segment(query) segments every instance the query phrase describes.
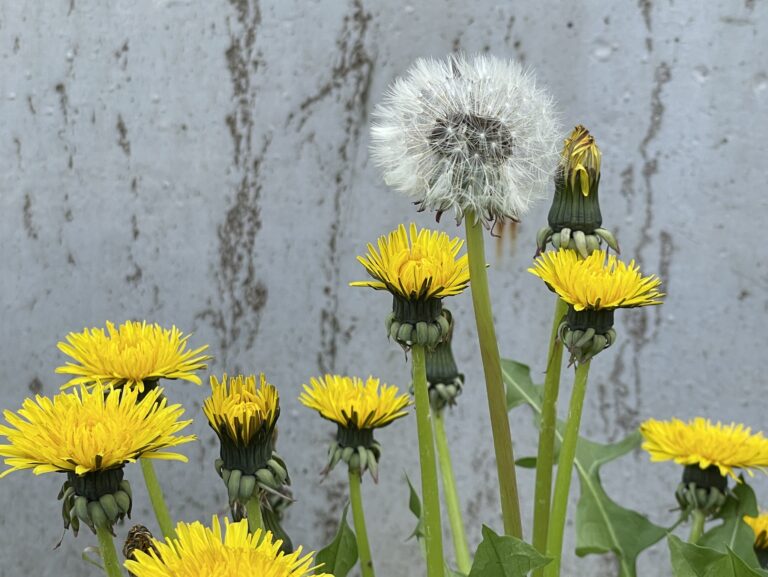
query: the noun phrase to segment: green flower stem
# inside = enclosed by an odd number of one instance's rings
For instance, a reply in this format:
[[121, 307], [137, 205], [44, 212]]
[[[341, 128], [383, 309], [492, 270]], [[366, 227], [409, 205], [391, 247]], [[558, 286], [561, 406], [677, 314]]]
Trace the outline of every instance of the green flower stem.
[[471, 568], [471, 561], [462, 517], [460, 504], [455, 482], [449, 447], [445, 430], [444, 411], [433, 412], [435, 433], [435, 440], [439, 464], [443, 482], [444, 495], [453, 539], [457, 568], [461, 573], [468, 575]]
[[692, 525], [689, 540], [690, 544], [696, 544], [697, 542], [704, 532], [706, 517], [705, 513], [699, 509], [694, 509], [692, 513]]
[[263, 530], [265, 529], [261, 511], [261, 499], [260, 490], [256, 489], [251, 497], [246, 504], [246, 509], [249, 532], [254, 533], [259, 529]]
[[108, 577], [122, 577], [123, 575], [110, 529], [106, 527], [97, 526], [97, 536], [99, 543], [99, 549], [105, 572]]
[[591, 360], [578, 365], [576, 371], [566, 427], [560, 452], [548, 533], [546, 553], [554, 560], [545, 567], [544, 576], [549, 577], [559, 577], [563, 542], [568, 500], [579, 433], [580, 424], [587, 384], [589, 369]]
[[[540, 552], [546, 551], [548, 527], [551, 503], [552, 481], [555, 450], [555, 439], [557, 420], [557, 403], [562, 363], [563, 347], [557, 336], [559, 326], [567, 312], [568, 304], [558, 297], [556, 301], [549, 347], [542, 408], [540, 432], [536, 468], [536, 479], [534, 505], [533, 546]], [[534, 577], [543, 576], [543, 568], [534, 571]]]
[[162, 489], [157, 478], [151, 459], [141, 458], [139, 460], [147, 489], [159, 526], [163, 535], [167, 539], [176, 536], [168, 509], [164, 499]]
[[510, 427], [508, 417], [505, 392], [502, 376], [499, 351], [493, 321], [486, 268], [483, 229], [474, 212], [469, 210], [465, 215], [465, 222], [472, 297], [485, 376], [487, 396], [494, 444], [504, 529], [506, 534], [522, 539], [522, 526]]
[[349, 472], [350, 500], [352, 509], [358, 553], [362, 577], [374, 577], [374, 571], [370, 547], [367, 532], [364, 514], [361, 490], [361, 473], [359, 469], [354, 470], [350, 467]]
[[432, 426], [430, 422], [430, 405], [426, 375], [425, 352], [423, 345], [414, 345], [412, 349], [413, 379], [421, 471], [424, 531], [428, 577], [444, 577], [444, 564], [437, 469], [435, 459], [435, 450]]

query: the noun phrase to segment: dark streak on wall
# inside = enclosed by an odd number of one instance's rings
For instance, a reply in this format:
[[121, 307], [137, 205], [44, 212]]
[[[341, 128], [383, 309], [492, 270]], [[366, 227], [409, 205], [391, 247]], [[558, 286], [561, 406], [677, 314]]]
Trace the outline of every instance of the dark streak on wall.
[[253, 116], [258, 90], [252, 78], [262, 63], [262, 56], [257, 46], [257, 32], [261, 23], [261, 9], [257, 0], [229, 0], [235, 11], [235, 17], [230, 19], [230, 45], [225, 54], [233, 91], [234, 110], [224, 118], [233, 141], [233, 163], [240, 173], [240, 179], [234, 194], [234, 199], [217, 231], [219, 243], [218, 282], [221, 303], [220, 307], [211, 307], [198, 316], [208, 319], [219, 333], [221, 357], [225, 364], [235, 342], [242, 343], [247, 349], [252, 347], [258, 333], [263, 310], [268, 298], [267, 286], [258, 278], [254, 260], [256, 256], [256, 237], [262, 226], [260, 202], [262, 187], [260, 176], [263, 161], [271, 142], [271, 134], [257, 134]]

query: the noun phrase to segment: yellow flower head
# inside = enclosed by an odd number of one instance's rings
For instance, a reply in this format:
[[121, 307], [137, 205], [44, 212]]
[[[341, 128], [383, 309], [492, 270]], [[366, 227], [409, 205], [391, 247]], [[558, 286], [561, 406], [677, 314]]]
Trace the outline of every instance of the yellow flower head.
[[764, 551], [768, 550], [768, 513], [764, 512], [755, 517], [744, 516], [743, 520], [753, 529], [755, 537], [754, 546], [755, 549]]
[[302, 555], [302, 547], [290, 554], [280, 552], [281, 541], [275, 540], [271, 532], [264, 532], [258, 528], [253, 534], [249, 534], [247, 520], [232, 523], [225, 517], [223, 535], [218, 518], [214, 515], [210, 529], [199, 522], [177, 524], [175, 532], [178, 537], [169, 539], [167, 543], [152, 539], [157, 552], [134, 551], [135, 559], [126, 561], [123, 565], [137, 577], [227, 577], [236, 575], [266, 577], [306, 577], [310, 575], [333, 577], [331, 574], [314, 574], [313, 553]]
[[410, 224], [410, 237], [404, 225], [400, 225], [398, 229], [378, 239], [378, 252], [372, 244], [368, 243], [368, 253], [366, 257], [358, 257], [358, 260], [375, 280], [352, 282], [350, 286], [361, 286], [387, 291], [406, 300], [440, 299], [461, 293], [467, 286], [470, 281], [467, 255], [456, 258], [464, 242], [458, 238], [451, 239], [446, 233], [426, 229], [418, 230], [415, 224]]
[[581, 259], [574, 250], [561, 249], [555, 252], [550, 250], [536, 258], [534, 267], [528, 269], [529, 272], [540, 278], [576, 311], [640, 307], [661, 304], [663, 295], [658, 289], [662, 281], [654, 275], [647, 277], [642, 276], [634, 260], [627, 264], [617, 259], [615, 255], [607, 256], [605, 251], [595, 251], [585, 259]]
[[261, 373], [258, 387], [255, 375], [230, 377], [225, 374], [220, 382], [214, 375], [210, 377], [212, 395], [204, 401], [203, 410], [211, 426], [220, 437], [225, 436], [237, 445], [246, 446], [260, 431], [269, 436], [274, 428], [279, 414], [279, 398], [277, 389], [266, 381], [265, 375]]
[[336, 375], [327, 375], [321, 379], [311, 378], [311, 385], [304, 385], [304, 391], [299, 398], [300, 402], [309, 408], [317, 410], [322, 417], [337, 423], [344, 428], [350, 428], [358, 430], [380, 428], [407, 414], [406, 408], [410, 403], [407, 393], [399, 395], [398, 387], [392, 385], [380, 384], [380, 380], [370, 376], [364, 383], [361, 378]]
[[742, 469], [753, 477], [752, 468], [765, 469], [768, 465], [768, 439], [764, 438], [762, 433], [752, 434], [750, 428], [740, 424], [724, 425], [718, 422], [715, 426], [707, 419], [699, 417], [685, 423], [677, 419], [665, 422], [651, 419], [641, 425], [640, 430], [644, 438], [642, 448], [648, 452], [654, 462], [670, 460], [685, 466], [697, 465], [703, 470], [715, 465], [723, 476], [729, 475], [738, 481], [735, 470]]
[[11, 468], [1, 473], [0, 478], [15, 470], [32, 469], [35, 474], [51, 472], [73, 472], [78, 475], [116, 468], [141, 457], [187, 461], [183, 455], [161, 450], [194, 440], [196, 436], [174, 436], [192, 421], [178, 421], [183, 412], [181, 405], [168, 406], [160, 387], [149, 391], [140, 401], [138, 389], [112, 389], [96, 384], [90, 391], [86, 388], [56, 395], [52, 399], [38, 395], [34, 400], [26, 399], [18, 413], [4, 410], [4, 416], [9, 426], [0, 426], [0, 435], [7, 437], [9, 444], [0, 446], [0, 454]]
[[210, 360], [210, 356], [201, 354], [208, 345], [192, 350], [187, 350], [188, 335], [184, 336], [175, 326], [168, 330], [156, 324], [128, 321], [116, 329], [112, 322], [107, 322], [107, 333], [102, 329], [86, 329], [81, 333], [70, 333], [64, 342], [57, 343], [61, 351], [75, 360], [57, 368], [56, 373], [75, 375], [64, 387], [80, 384], [91, 385], [98, 381], [108, 385], [138, 387], [141, 392], [144, 388], [144, 381], [155, 381], [161, 378], [180, 379], [202, 384], [195, 371], [206, 368], [205, 361]]
[[595, 142], [594, 138], [584, 126], [578, 124], [565, 141], [562, 153], [561, 164], [570, 189], [575, 190], [577, 178], [579, 181], [581, 194], [586, 197], [594, 190], [599, 181], [601, 161], [601, 152]]

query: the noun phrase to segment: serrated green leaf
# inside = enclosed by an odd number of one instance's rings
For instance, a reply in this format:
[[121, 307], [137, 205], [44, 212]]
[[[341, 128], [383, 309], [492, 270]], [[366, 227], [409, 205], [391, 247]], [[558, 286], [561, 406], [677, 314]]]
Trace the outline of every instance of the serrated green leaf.
[[485, 525], [481, 528], [483, 539], [475, 553], [474, 561], [468, 577], [525, 577], [531, 571], [547, 564], [552, 560], [542, 555], [530, 545], [516, 538], [509, 536], [500, 536]]
[[751, 567], [730, 548], [723, 552], [710, 548], [683, 542], [676, 536], [670, 535], [668, 539], [674, 577], [768, 577], [768, 572], [760, 569]]
[[320, 568], [322, 572], [331, 574], [337, 577], [345, 577], [356, 563], [358, 558], [358, 553], [356, 539], [346, 520], [349, 505], [347, 504], [344, 508], [337, 533], [333, 540], [329, 545], [318, 552], [315, 559], [317, 565], [323, 565]]
[[409, 539], [416, 537], [420, 542], [424, 535], [424, 531], [421, 502], [419, 495], [416, 491], [407, 475], [406, 474], [405, 478], [409, 488], [409, 508], [412, 513], [417, 519], [417, 524], [410, 536], [407, 538]]
[[[606, 463], [624, 455], [640, 445], [641, 439], [639, 433], [635, 432], [616, 444], [599, 444], [580, 437], [578, 442], [574, 466], [579, 476], [581, 489], [576, 518], [576, 555], [614, 553], [618, 559], [621, 577], [636, 577], [636, 559], [641, 552], [666, 536], [669, 531], [650, 522], [645, 516], [619, 505], [609, 497], [601, 485], [600, 468]], [[507, 401], [509, 409], [525, 404], [532, 408], [538, 418], [541, 413], [543, 387], [534, 384], [530, 376], [530, 368], [518, 362], [502, 359], [503, 378], [507, 386]], [[555, 439], [561, 443], [563, 427], [559, 421]]]
[[711, 548], [724, 553], [731, 548], [749, 567], [759, 567], [759, 563], [753, 547], [755, 538], [753, 529], [742, 520], [745, 515], [756, 516], [758, 512], [756, 500], [753, 490], [746, 483], [742, 482], [735, 487], [732, 494], [728, 497], [716, 518], [724, 520], [721, 524], [708, 531], [697, 541], [698, 545]]

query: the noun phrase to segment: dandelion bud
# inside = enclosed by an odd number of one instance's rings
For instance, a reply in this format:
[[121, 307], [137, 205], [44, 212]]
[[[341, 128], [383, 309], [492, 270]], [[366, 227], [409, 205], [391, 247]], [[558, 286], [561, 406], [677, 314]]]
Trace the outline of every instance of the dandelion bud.
[[768, 568], [768, 513], [763, 512], [756, 517], [745, 516], [744, 520], [753, 530], [755, 536], [754, 545], [754, 550], [761, 567], [764, 569]]
[[280, 412], [278, 390], [266, 381], [265, 375], [260, 373], [258, 387], [255, 375], [231, 377], [224, 376], [220, 382], [215, 376], [211, 377], [212, 396], [204, 401], [203, 410], [220, 441], [220, 457], [215, 463], [216, 470], [227, 488], [228, 499], [234, 518], [243, 518], [247, 502], [252, 498], [261, 499], [263, 492], [280, 491], [290, 480], [285, 463], [274, 450], [277, 420]]
[[[434, 349], [426, 351], [426, 371], [430, 402], [433, 411], [437, 412], [441, 411], [447, 406], [452, 406], [456, 404], [456, 399], [462, 392], [464, 381], [464, 374], [459, 373], [453, 354], [451, 344], [454, 322], [449, 309], [443, 309], [442, 314], [449, 323], [450, 328], [446, 336]], [[413, 385], [411, 385], [411, 392], [413, 395]]]
[[540, 230], [537, 236], [537, 247], [539, 252], [543, 252], [550, 241], [555, 248], [568, 248], [576, 251], [584, 258], [601, 247], [603, 241], [615, 251], [620, 252], [615, 238], [608, 230], [601, 228], [602, 218], [599, 204], [598, 191], [600, 179], [601, 153], [593, 137], [586, 128], [580, 125], [575, 127], [570, 136], [566, 138], [559, 166], [555, 174], [555, 193], [548, 217], [548, 226]]

